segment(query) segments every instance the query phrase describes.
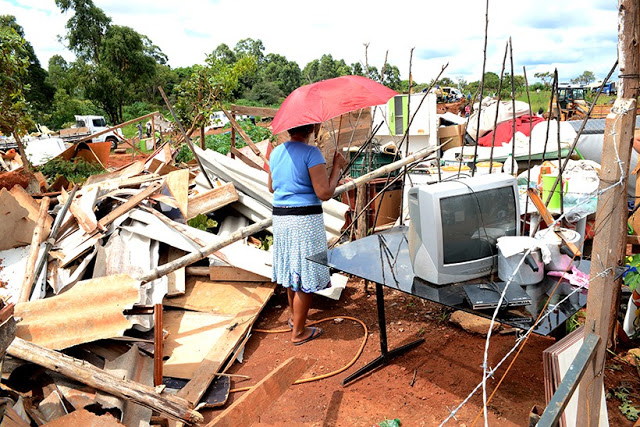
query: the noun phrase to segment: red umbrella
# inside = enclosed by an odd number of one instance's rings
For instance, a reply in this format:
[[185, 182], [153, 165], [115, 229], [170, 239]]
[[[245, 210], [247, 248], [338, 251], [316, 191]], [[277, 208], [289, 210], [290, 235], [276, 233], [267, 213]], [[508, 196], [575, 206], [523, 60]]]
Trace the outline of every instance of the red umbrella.
[[385, 103], [398, 93], [383, 85], [365, 77], [348, 75], [303, 86], [293, 91], [285, 100], [279, 109], [272, 122], [272, 130], [274, 134], [293, 128], [307, 124], [320, 123], [349, 112], [360, 109]]

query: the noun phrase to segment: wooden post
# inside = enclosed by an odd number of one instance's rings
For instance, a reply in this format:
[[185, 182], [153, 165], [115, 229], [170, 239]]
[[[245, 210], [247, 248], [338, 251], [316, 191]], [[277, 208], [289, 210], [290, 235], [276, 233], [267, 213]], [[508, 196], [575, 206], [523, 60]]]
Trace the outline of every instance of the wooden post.
[[158, 393], [154, 388], [110, 374], [82, 360], [76, 359], [59, 352], [39, 346], [16, 337], [7, 350], [7, 354], [12, 356], [38, 365], [59, 373], [72, 379], [96, 389], [139, 404], [167, 415], [175, 419], [191, 424], [199, 423], [204, 420], [201, 414], [192, 409], [192, 405], [186, 400], [174, 395]]
[[154, 307], [154, 385], [159, 387], [163, 382], [163, 304], [155, 304]]
[[[618, 93], [618, 98], [606, 120], [605, 133], [600, 178], [600, 189], [606, 188], [619, 180], [624, 172], [625, 178], [622, 184], [601, 195], [598, 200], [595, 229], [599, 231], [594, 238], [592, 255], [591, 278], [587, 302], [587, 315], [585, 323], [585, 334], [594, 333], [601, 338], [594, 358], [589, 364], [580, 384], [577, 425], [586, 426], [597, 426], [599, 421], [600, 402], [602, 398], [602, 394], [607, 343], [616, 321], [618, 295], [620, 291], [620, 283], [612, 279], [616, 276], [614, 268], [623, 264], [626, 242], [627, 216], [627, 179], [634, 135], [640, 66], [640, 53], [637, 46], [640, 41], [640, 10], [637, 0], [619, 0], [619, 33], [618, 52], [621, 84]], [[612, 269], [605, 274], [595, 276], [608, 268]], [[621, 162], [622, 170], [618, 162], [618, 158]]]
[[[231, 136], [230, 145], [231, 149], [230, 150], [231, 154], [231, 158], [235, 158], [236, 144], [236, 132], [235, 127], [232, 126], [231, 129], [230, 138]], [[235, 120], [235, 115], [236, 114], [232, 113], [232, 116]]]
[[40, 245], [44, 239], [42, 232], [45, 226], [50, 201], [49, 197], [44, 197], [41, 201], [36, 227], [34, 228], [30, 250], [26, 265], [24, 278], [18, 302], [25, 302], [29, 301], [32, 289], [32, 285], [35, 281], [33, 277], [34, 272], [38, 256]]
[[[152, 136], [153, 147], [154, 152], [157, 148], [156, 144], [155, 129], [155, 116], [151, 116], [152, 129], [151, 138]], [[146, 150], [146, 145], [145, 148]]]
[[[204, 150], [206, 148], [205, 145], [205, 132], [204, 119], [200, 127], [200, 148]], [[199, 89], [198, 94], [198, 102], [199, 106], [202, 106], [202, 91], [203, 90]]]

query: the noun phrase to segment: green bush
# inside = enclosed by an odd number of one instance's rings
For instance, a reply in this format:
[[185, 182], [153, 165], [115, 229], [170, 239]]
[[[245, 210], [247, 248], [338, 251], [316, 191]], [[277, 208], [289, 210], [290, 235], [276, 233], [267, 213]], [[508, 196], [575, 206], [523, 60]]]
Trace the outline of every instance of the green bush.
[[64, 176], [69, 182], [78, 183], [84, 182], [89, 176], [105, 172], [105, 169], [97, 163], [91, 163], [81, 158], [79, 158], [69, 161], [57, 158], [54, 158], [37, 169], [41, 172], [52, 182], [59, 176]]
[[[229, 153], [231, 144], [231, 138], [230, 131], [219, 134], [209, 135], [205, 135], [205, 147], [225, 155]], [[247, 120], [239, 122], [240, 125], [245, 132], [255, 143], [271, 138], [272, 134], [268, 128], [255, 125]], [[183, 144], [176, 158], [176, 162], [187, 162], [193, 159], [193, 155], [187, 144]], [[242, 148], [247, 144], [236, 134], [236, 148]], [[193, 143], [199, 145], [196, 138]], [[230, 128], [229, 124], [225, 129], [226, 130]]]

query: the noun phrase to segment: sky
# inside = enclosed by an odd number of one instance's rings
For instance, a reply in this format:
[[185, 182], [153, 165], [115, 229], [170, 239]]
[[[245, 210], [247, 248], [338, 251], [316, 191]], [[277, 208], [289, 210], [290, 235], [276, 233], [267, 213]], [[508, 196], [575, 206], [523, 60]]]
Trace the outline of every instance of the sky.
[[[169, 66], [178, 67], [203, 63], [206, 55], [223, 43], [233, 48], [238, 41], [247, 38], [262, 40], [266, 53], [280, 54], [302, 67], [326, 53], [349, 64], [367, 62], [381, 70], [386, 55], [389, 63], [399, 68], [402, 79], [407, 79], [410, 71], [416, 83], [426, 83], [436, 77], [444, 65], [449, 64], [442, 76], [469, 81], [479, 80], [482, 73], [486, 2], [478, 0], [438, 1], [379, 0], [359, 1], [322, 0], [317, 2], [281, 0], [264, 1], [244, 0], [93, 0], [111, 18], [113, 24], [128, 26], [149, 37], [169, 57]], [[568, 81], [586, 70], [593, 71], [597, 78], [604, 78], [617, 58], [617, 0], [489, 0], [487, 55], [486, 70], [500, 74], [507, 40], [512, 37], [515, 74], [522, 74], [525, 65], [530, 83], [536, 81], [534, 73], [558, 70], [561, 81]], [[32, 45], [42, 65], [46, 69], [50, 57], [58, 53], [70, 62], [75, 58], [60, 39], [66, 32], [65, 24], [73, 12], [61, 13], [53, 0], [0, 0], [0, 14], [14, 15], [25, 32], [25, 37]], [[511, 66], [507, 56], [507, 73]]]

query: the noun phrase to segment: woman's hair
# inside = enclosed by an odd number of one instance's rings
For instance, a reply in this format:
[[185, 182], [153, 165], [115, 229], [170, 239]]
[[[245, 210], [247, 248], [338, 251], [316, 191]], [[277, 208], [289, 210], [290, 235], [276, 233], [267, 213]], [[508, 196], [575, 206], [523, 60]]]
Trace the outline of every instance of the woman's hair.
[[312, 133], [314, 132], [314, 124], [306, 124], [308, 125], [304, 125], [289, 129], [288, 132], [290, 136], [297, 135], [304, 137], [306, 137]]

